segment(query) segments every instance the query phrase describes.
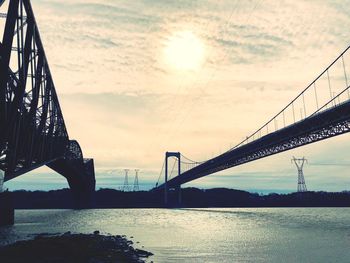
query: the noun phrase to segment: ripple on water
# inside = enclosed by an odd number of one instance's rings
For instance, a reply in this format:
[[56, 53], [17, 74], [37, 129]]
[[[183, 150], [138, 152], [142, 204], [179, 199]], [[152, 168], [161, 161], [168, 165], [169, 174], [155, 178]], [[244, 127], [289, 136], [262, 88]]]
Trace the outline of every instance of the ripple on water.
[[60, 233], [69, 231], [73, 232], [90, 233], [96, 230], [114, 235], [121, 234], [134, 237], [135, 245], [154, 253], [153, 261], [158, 262], [220, 262], [281, 262], [331, 262], [346, 262], [350, 256], [350, 208], [226, 208], [218, 209], [211, 208], [207, 209], [105, 209], [83, 210], [16, 210], [16, 225], [12, 227], [0, 228], [0, 243], [4, 244], [23, 238], [31, 238], [33, 233]]

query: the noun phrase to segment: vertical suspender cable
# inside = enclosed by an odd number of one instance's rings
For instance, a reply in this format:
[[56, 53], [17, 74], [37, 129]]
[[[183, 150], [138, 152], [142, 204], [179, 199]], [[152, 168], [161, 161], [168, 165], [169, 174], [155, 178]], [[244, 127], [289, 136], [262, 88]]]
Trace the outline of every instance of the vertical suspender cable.
[[[329, 71], [327, 70], [328, 85], [329, 85], [330, 99], [332, 100], [333, 99], [331, 87], [330, 79], [329, 75]], [[333, 106], [335, 106], [334, 101], [333, 102]]]
[[304, 119], [303, 118], [303, 111], [301, 107], [300, 109], [300, 120]]
[[156, 188], [158, 186], [160, 179], [161, 176], [163, 172], [165, 164], [165, 160], [164, 159], [163, 163], [160, 174], [159, 175], [156, 185]]
[[316, 86], [314, 81], [313, 87], [314, 85], [314, 89], [315, 95], [316, 105], [317, 109], [315, 110], [318, 110], [319, 109], [318, 100]]
[[[345, 63], [344, 61], [344, 57], [343, 55], [341, 56], [342, 60], [343, 67], [345, 80], [346, 84], [346, 88], [347, 88], [349, 87], [348, 82], [347, 76]], [[350, 92], [348, 88], [347, 93], [348, 93], [348, 97], [350, 100]]]
[[304, 96], [304, 92], [302, 95], [304, 109], [304, 113], [305, 119], [307, 115], [306, 111], [306, 108]]

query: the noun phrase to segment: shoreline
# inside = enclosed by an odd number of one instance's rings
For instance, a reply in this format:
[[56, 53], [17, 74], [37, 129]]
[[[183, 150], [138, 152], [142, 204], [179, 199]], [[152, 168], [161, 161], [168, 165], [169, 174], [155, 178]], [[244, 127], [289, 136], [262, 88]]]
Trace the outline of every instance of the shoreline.
[[[299, 193], [279, 194], [276, 193], [264, 194], [251, 193], [246, 191], [224, 188], [200, 189], [191, 187], [181, 189], [181, 203], [175, 191], [169, 191], [167, 205], [164, 204], [164, 192], [145, 191], [125, 192], [112, 189], [99, 189], [94, 194], [92, 202], [88, 208], [100, 209], [125, 208], [219, 208], [228, 207], [232, 208], [285, 207], [350, 207], [350, 191], [336, 192], [315, 192], [311, 191]], [[13, 205], [15, 209], [74, 209], [74, 197], [69, 189], [59, 189], [61, 190], [41, 191], [30, 191], [20, 190], [9, 193], [13, 200]]]
[[73, 234], [69, 232], [62, 234], [50, 234], [44, 233], [36, 235], [33, 239], [16, 241], [17, 242], [4, 246], [0, 246], [0, 254], [1, 262], [5, 263], [9, 262], [14, 263], [60, 262], [71, 263], [98, 263], [121, 262], [140, 263], [144, 262], [154, 254], [144, 250], [133, 247], [133, 241], [129, 240], [124, 236], [118, 235], [102, 235], [98, 230], [92, 234]]

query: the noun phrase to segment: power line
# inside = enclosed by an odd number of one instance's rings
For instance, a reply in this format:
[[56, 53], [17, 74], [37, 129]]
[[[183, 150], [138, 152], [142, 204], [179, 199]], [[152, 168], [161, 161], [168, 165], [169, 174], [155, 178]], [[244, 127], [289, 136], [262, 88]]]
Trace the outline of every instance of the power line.
[[350, 163], [308, 163], [309, 165], [314, 166], [350, 166]]

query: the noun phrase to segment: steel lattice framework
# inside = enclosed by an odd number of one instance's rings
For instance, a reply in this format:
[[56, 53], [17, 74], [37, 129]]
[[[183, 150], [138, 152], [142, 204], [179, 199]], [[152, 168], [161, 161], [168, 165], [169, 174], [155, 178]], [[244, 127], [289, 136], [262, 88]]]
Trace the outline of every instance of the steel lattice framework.
[[[347, 102], [308, 118], [295, 124], [269, 134], [261, 138], [220, 155], [201, 164], [183, 173], [167, 182], [168, 187], [176, 187], [180, 185], [207, 175], [233, 167], [265, 157], [305, 145], [315, 142], [333, 137], [350, 131], [350, 102]], [[164, 188], [165, 184], [158, 186], [159, 189]]]
[[[195, 167], [186, 170], [178, 176], [168, 181], [166, 177], [165, 183], [156, 187], [154, 190], [162, 189], [175, 188], [183, 184], [202, 177], [211, 174], [233, 167], [288, 150], [346, 133], [350, 131], [350, 87], [348, 81], [347, 73], [345, 69], [344, 56], [350, 47], [343, 51], [316, 79], [293, 100], [267, 123], [246, 139], [230, 150], [218, 156], [206, 161], [200, 163], [196, 162], [191, 162]], [[316, 111], [308, 116], [303, 116], [301, 120], [295, 122], [294, 104], [299, 98], [304, 104], [304, 109], [306, 109], [304, 98], [305, 93], [314, 88], [317, 108]], [[331, 91], [331, 84], [329, 71], [340, 61], [344, 69], [345, 88], [335, 97]], [[317, 97], [316, 88], [316, 84], [324, 75], [328, 81], [328, 86], [330, 93], [330, 100], [325, 104], [319, 107]], [[294, 118], [294, 122], [288, 125], [285, 124], [285, 111], [292, 108]], [[281, 118], [285, 126], [279, 129], [277, 127], [277, 118]], [[269, 131], [269, 125], [275, 125], [275, 131]], [[262, 135], [262, 130], [267, 130], [267, 135]], [[339, 97], [346, 97], [341, 103]], [[306, 110], [303, 111], [306, 115]]]
[[307, 163], [307, 159], [304, 158], [306, 157], [301, 158], [297, 158], [293, 157], [291, 160], [292, 164], [293, 163], [293, 161], [296, 166], [298, 171], [297, 192], [307, 192], [307, 189], [303, 172], [303, 168], [305, 163]]
[[[5, 172], [5, 182], [40, 166], [47, 165], [63, 174], [71, 184], [73, 170], [66, 167], [76, 167], [77, 173], [82, 170], [84, 166], [89, 160], [84, 161], [82, 153], [78, 142], [69, 140], [67, 131], [58, 98], [33, 11], [29, 0], [12, 0], [8, 1], [0, 1], [0, 6], [8, 5], [7, 13], [0, 13], [0, 19], [5, 19], [5, 26], [2, 40], [0, 44], [0, 169]], [[93, 163], [88, 165], [93, 170]]]

